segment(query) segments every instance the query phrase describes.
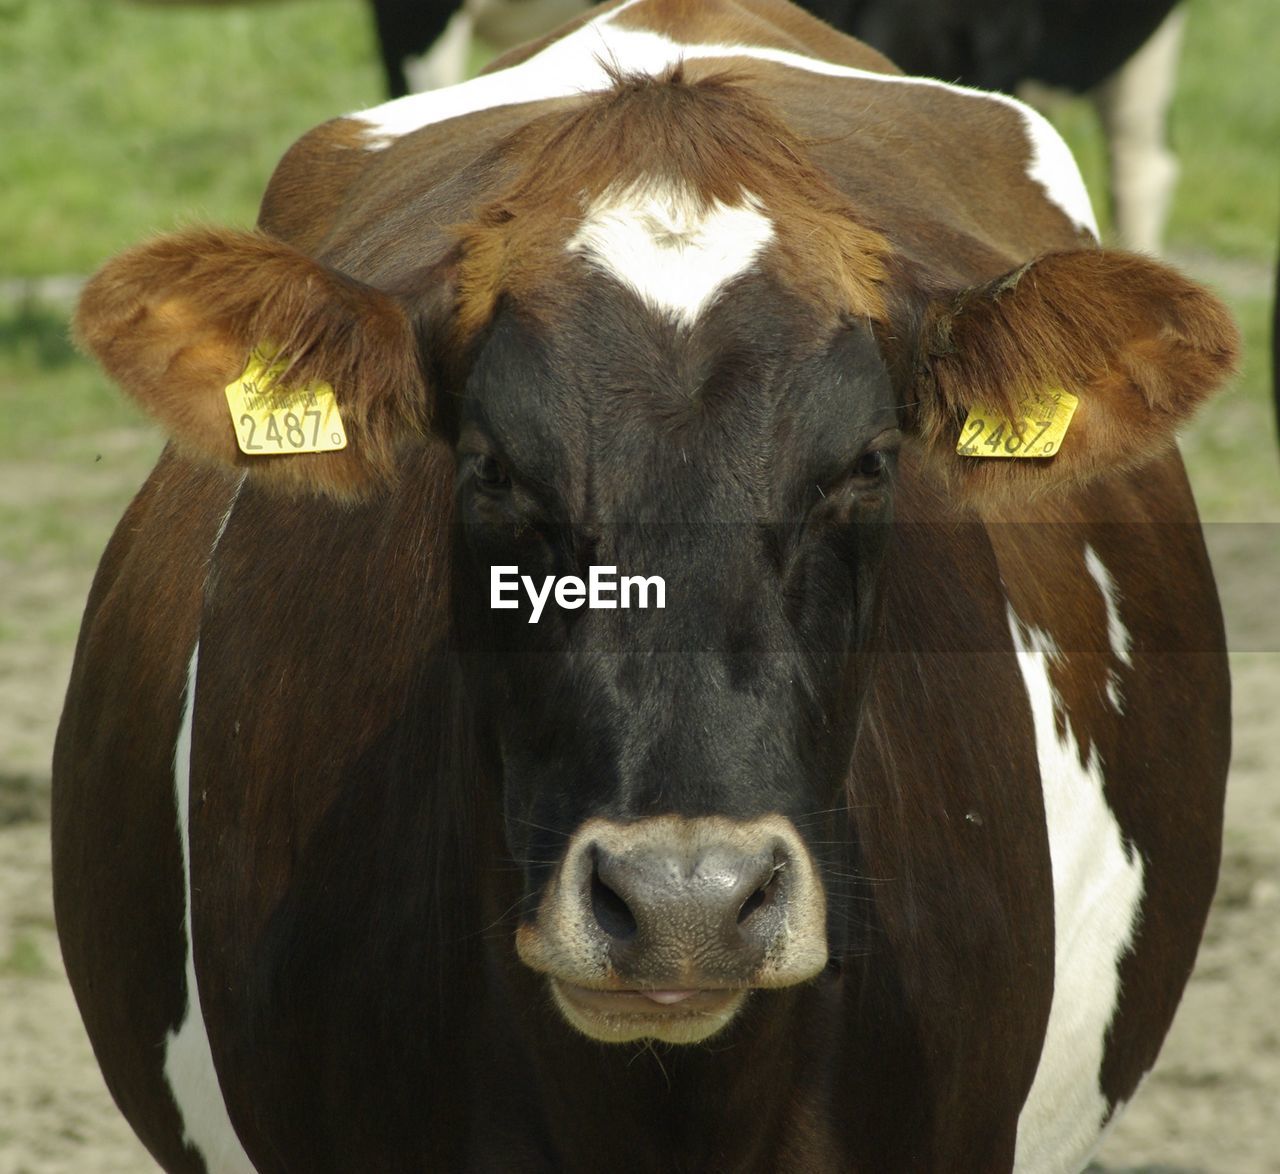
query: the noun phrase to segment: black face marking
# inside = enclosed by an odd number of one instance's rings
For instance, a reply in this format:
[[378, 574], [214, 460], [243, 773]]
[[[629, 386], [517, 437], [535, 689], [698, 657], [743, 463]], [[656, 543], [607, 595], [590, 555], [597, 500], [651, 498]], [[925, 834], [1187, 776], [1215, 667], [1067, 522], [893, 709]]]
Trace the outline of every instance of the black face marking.
[[[859, 688], [855, 669], [875, 617], [874, 587], [890, 517], [898, 435], [895, 400], [868, 325], [852, 322], [820, 338], [800, 303], [764, 277], [740, 283], [690, 331], [661, 318], [617, 285], [591, 282], [580, 300], [549, 321], [505, 306], [480, 348], [460, 405], [457, 496], [467, 591], [458, 597], [459, 623], [482, 689], [492, 690], [510, 849], [517, 860], [554, 861], [558, 844], [590, 816], [624, 819], [662, 813], [802, 816], [831, 806], [848, 768]], [[533, 625], [527, 607], [499, 612], [488, 607], [490, 567], [511, 564], [540, 583], [545, 575], [587, 575], [591, 564], [615, 566], [620, 575], [662, 576], [667, 586], [665, 610], [569, 610], [550, 603]], [[529, 867], [526, 883], [536, 895], [546, 865]]]

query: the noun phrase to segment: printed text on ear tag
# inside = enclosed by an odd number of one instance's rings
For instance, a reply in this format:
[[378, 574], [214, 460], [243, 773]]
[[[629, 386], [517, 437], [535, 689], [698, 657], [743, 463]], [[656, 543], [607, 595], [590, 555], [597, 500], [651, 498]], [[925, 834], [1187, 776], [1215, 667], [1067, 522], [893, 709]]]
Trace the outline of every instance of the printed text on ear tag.
[[962, 428], [956, 451], [959, 455], [975, 457], [1051, 457], [1058, 452], [1078, 403], [1077, 397], [1061, 389], [1051, 389], [1035, 397], [1024, 400], [1019, 406], [1019, 420], [1012, 421], [997, 412], [978, 405], [972, 406]]
[[277, 380], [288, 364], [274, 360], [270, 348], [260, 347], [252, 351], [244, 373], [225, 388], [239, 449], [249, 455], [267, 455], [326, 452], [346, 448], [347, 440], [332, 386], [322, 380], [299, 386], [286, 386]]

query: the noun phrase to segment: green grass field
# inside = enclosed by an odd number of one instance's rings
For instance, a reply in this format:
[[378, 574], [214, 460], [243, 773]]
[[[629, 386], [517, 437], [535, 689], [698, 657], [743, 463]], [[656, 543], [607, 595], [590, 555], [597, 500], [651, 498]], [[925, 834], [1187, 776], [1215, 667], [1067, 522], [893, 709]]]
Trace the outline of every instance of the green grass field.
[[124, 0], [0, 0], [0, 123], [6, 130], [0, 158], [0, 276], [89, 272], [106, 257], [147, 234], [196, 220], [249, 225], [275, 161], [298, 135], [326, 118], [380, 101], [382, 81], [367, 13], [362, 0], [303, 0], [254, 6], [154, 8]]
[[[112, 253], [149, 234], [200, 221], [249, 225], [275, 161], [293, 138], [325, 118], [381, 100], [381, 85], [367, 13], [361, 0], [291, 0], [255, 6], [154, 8], [121, 0], [0, 0], [0, 268], [0, 280], [87, 273]], [[1184, 169], [1170, 228], [1170, 249], [1177, 254], [1222, 259], [1236, 278], [1225, 291], [1246, 332], [1245, 370], [1232, 393], [1213, 404], [1186, 441], [1205, 511], [1214, 518], [1280, 520], [1280, 499], [1266, 360], [1269, 268], [1274, 260], [1280, 216], [1280, 85], [1280, 37], [1271, 0], [1191, 0], [1191, 16], [1172, 124]], [[6, 415], [0, 458], [21, 461], [122, 424], [137, 418], [66, 341], [66, 307], [0, 298], [0, 402]], [[1077, 150], [1101, 211], [1104, 206], [1100, 140], [1087, 105], [1072, 102], [1059, 113], [1060, 124]]]

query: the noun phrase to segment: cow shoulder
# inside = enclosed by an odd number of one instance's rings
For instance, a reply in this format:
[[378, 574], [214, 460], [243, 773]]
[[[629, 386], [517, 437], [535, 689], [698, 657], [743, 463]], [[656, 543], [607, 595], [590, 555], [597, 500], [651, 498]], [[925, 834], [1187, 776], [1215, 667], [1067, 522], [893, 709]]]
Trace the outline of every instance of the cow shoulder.
[[258, 227], [276, 238], [287, 241], [305, 252], [312, 252], [327, 238], [349, 197], [350, 190], [367, 170], [369, 158], [367, 138], [363, 124], [352, 118], [338, 118], [326, 122], [307, 132], [290, 147], [277, 165], [260, 204]]

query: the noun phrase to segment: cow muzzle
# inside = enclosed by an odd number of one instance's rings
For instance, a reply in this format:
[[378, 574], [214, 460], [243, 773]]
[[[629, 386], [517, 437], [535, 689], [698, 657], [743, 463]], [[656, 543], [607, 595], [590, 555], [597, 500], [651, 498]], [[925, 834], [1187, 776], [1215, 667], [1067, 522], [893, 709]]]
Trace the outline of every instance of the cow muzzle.
[[825, 897], [812, 858], [790, 821], [776, 815], [742, 823], [726, 819], [665, 816], [627, 823], [591, 819], [572, 836], [563, 860], [546, 887], [535, 918], [517, 930], [518, 955], [531, 968], [547, 975], [558, 1007], [570, 1024], [596, 1040], [617, 1042], [650, 1037], [676, 1043], [697, 1042], [724, 1028], [736, 1015], [753, 989], [789, 986], [817, 976], [827, 961]]

